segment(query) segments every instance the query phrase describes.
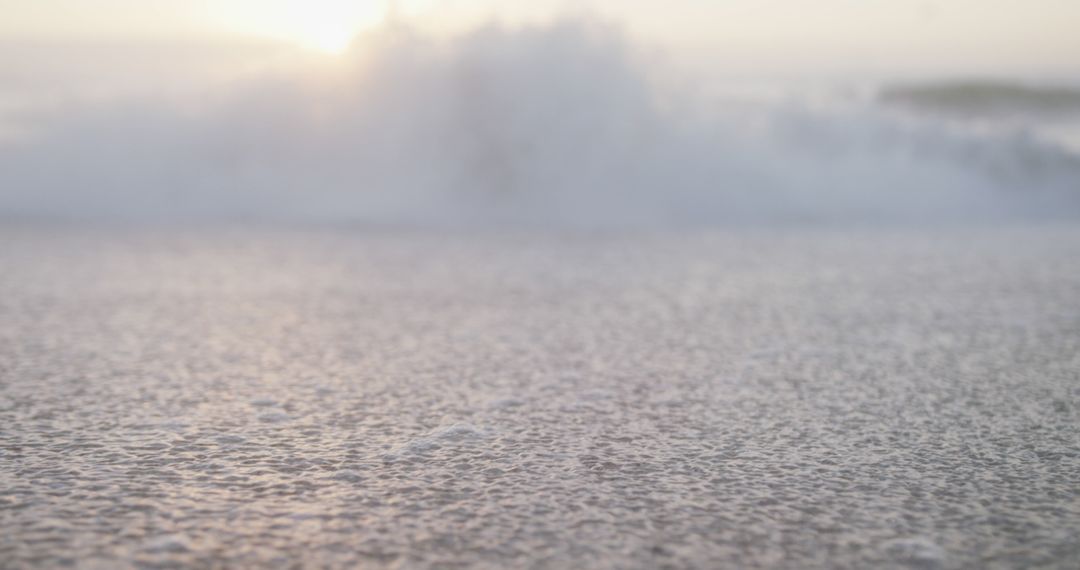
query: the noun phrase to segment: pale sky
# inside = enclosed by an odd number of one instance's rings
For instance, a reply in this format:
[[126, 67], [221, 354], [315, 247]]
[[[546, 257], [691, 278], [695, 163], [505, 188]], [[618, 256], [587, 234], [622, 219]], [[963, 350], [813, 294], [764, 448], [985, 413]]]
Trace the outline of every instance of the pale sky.
[[[401, 13], [415, 26], [432, 32], [452, 33], [494, 18], [508, 24], [541, 22], [558, 15], [588, 13], [618, 22], [646, 46], [657, 47], [690, 64], [736, 74], [890, 76], [1023, 76], [1059, 78], [1072, 82], [1080, 79], [1080, 1], [1071, 0], [593, 0], [585, 2], [564, 0], [399, 0]], [[48, 76], [76, 51], [99, 45], [115, 46], [106, 59], [120, 65], [127, 58], [155, 60], [154, 50], [167, 43], [172, 54], [179, 43], [223, 44], [264, 41], [325, 53], [341, 51], [353, 36], [374, 28], [384, 19], [386, 0], [0, 0], [0, 47], [34, 45], [37, 53], [10, 48], [0, 50], [0, 81], [17, 75], [23, 81], [37, 69]], [[207, 67], [216, 67], [236, 54], [208, 58]]]

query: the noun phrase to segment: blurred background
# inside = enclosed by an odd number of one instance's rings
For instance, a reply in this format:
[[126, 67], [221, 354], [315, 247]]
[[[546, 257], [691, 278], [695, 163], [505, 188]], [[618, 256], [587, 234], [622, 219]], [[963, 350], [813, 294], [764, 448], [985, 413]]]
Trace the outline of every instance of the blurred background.
[[352, 0], [100, 0], [0, 1], [0, 216], [7, 220], [248, 221], [472, 226], [481, 225], [604, 227], [782, 223], [906, 222], [1076, 218], [1080, 210], [1080, 6], [1068, 0], [912, 0], [618, 1]]

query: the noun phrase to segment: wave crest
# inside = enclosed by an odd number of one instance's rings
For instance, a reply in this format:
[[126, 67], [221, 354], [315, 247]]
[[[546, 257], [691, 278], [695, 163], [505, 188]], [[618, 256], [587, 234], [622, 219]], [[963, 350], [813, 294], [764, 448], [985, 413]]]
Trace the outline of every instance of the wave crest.
[[958, 132], [938, 123], [902, 119], [872, 104], [850, 103], [824, 111], [794, 100], [781, 104], [699, 99], [653, 80], [655, 68], [614, 25], [578, 20], [520, 29], [490, 26], [451, 40], [436, 42], [401, 27], [361, 40], [343, 68], [321, 75], [302, 69], [249, 81], [200, 105], [181, 107], [141, 102], [71, 110], [54, 120], [30, 143], [0, 148], [0, 211], [12, 215], [157, 219], [231, 218], [443, 224], [663, 225], [800, 221], [863, 221], [1022, 216], [1076, 216], [1080, 211], [1080, 163], [1075, 156], [1021, 132], [990, 135]]

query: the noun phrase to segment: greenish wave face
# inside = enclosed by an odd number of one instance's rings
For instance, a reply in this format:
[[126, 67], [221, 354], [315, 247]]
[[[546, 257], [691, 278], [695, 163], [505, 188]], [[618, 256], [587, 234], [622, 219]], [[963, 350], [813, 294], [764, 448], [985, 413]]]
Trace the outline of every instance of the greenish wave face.
[[914, 85], [895, 86], [884, 89], [881, 94], [881, 100], [887, 103], [907, 106], [930, 111], [974, 115], [994, 115], [1015, 113], [1065, 115], [1080, 115], [1080, 88], [1056, 86], [1037, 86], [1018, 83], [986, 81], [961, 81]]

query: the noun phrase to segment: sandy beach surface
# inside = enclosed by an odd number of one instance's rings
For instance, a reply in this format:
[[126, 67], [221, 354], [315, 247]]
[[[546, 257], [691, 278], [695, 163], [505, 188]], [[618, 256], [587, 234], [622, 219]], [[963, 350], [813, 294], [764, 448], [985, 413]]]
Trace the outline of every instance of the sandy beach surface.
[[1080, 228], [1067, 226], [991, 228], [838, 230], [816, 229], [577, 233], [236, 228], [115, 229], [22, 226], [0, 228], [0, 568], [176, 568], [1078, 568], [1080, 552]]

